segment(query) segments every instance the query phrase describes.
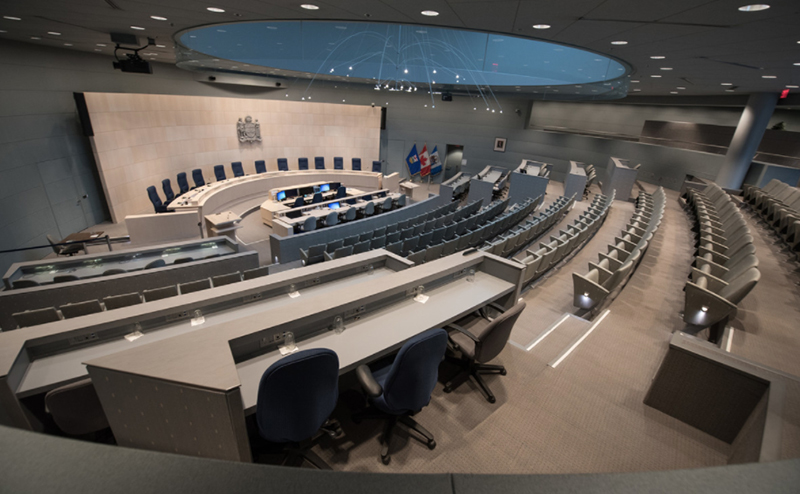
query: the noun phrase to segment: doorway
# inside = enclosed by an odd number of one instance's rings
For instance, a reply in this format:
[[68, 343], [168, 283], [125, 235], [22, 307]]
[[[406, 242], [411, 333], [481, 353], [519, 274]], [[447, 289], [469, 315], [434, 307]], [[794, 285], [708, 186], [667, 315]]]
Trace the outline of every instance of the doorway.
[[446, 144], [446, 154], [444, 166], [444, 175], [443, 182], [460, 172], [463, 155], [463, 145], [458, 145]]

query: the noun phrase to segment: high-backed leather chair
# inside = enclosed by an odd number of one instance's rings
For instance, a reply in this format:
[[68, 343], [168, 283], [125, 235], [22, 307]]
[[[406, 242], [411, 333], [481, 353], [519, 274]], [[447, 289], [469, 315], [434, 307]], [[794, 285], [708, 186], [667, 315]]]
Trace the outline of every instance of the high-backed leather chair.
[[177, 174], [177, 181], [179, 188], [181, 194], [188, 192], [190, 189], [188, 182], [187, 177], [185, 172], [181, 172]]
[[57, 426], [67, 435], [80, 436], [101, 431], [110, 427], [91, 380], [87, 378], [49, 391], [45, 396], [45, 405]]
[[412, 419], [411, 415], [417, 413], [430, 402], [431, 394], [437, 382], [438, 369], [447, 345], [447, 333], [441, 328], [430, 330], [411, 338], [404, 344], [391, 364], [371, 368], [365, 365], [359, 366], [356, 371], [357, 377], [368, 397], [371, 407], [363, 412], [355, 414], [353, 418], [356, 423], [363, 419], [383, 419], [388, 421], [381, 439], [381, 459], [384, 464], [390, 463], [390, 444], [396, 424], [400, 422], [425, 438], [425, 442], [429, 449], [434, 449], [436, 445], [433, 435]]
[[167, 205], [175, 199], [175, 195], [171, 186], [171, 183], [169, 179], [162, 179], [162, 189], [165, 195], [166, 201], [165, 205]]
[[289, 170], [288, 165], [288, 160], [285, 158], [278, 158], [277, 160], [278, 170], [281, 171], [287, 171]]
[[314, 160], [314, 165], [316, 170], [324, 170], [325, 168], [324, 157], [315, 157]]
[[201, 187], [205, 185], [205, 181], [201, 169], [194, 169], [192, 172], [193, 181], [194, 181], [196, 187]]
[[343, 170], [343, 158], [341, 157], [334, 157], [334, 169], [337, 170]]
[[266, 173], [267, 171], [266, 165], [264, 160], [257, 160], [255, 161], [255, 165], [256, 173], [259, 174]]
[[224, 165], [219, 164], [221, 165], [215, 165], [214, 167], [214, 171], [215, 177], [217, 181], [222, 181], [226, 180], [226, 176], [224, 168]]
[[308, 158], [298, 158], [298, 169], [301, 170], [307, 170], [309, 169]]
[[243, 168], [242, 162], [232, 162], [231, 165], [232, 170], [234, 177], [241, 177], [245, 175]]
[[361, 171], [361, 159], [359, 158], [352, 158], [351, 166], [352, 170], [357, 171]]
[[163, 213], [167, 211], [166, 206], [162, 202], [154, 185], [147, 188], [147, 193], [156, 213]]

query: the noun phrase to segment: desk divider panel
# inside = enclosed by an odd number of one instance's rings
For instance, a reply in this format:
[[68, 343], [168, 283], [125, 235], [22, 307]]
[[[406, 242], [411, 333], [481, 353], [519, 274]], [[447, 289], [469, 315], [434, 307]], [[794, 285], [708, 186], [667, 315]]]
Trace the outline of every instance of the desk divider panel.
[[618, 158], [614, 157], [610, 157], [607, 167], [605, 180], [603, 182], [602, 192], [608, 197], [614, 189], [616, 192], [615, 198], [618, 200], [627, 201], [630, 199], [632, 190], [639, 171], [628, 166], [628, 160]]
[[587, 178], [585, 170], [576, 161], [570, 161], [570, 166], [565, 178], [564, 185], [565, 191], [563, 196], [570, 197], [574, 194], [577, 202], [583, 201], [583, 194], [586, 186]]
[[451, 201], [441, 196], [434, 196], [425, 200], [407, 205], [401, 208], [362, 219], [285, 237], [274, 234], [270, 234], [270, 247], [274, 263], [285, 263], [300, 260], [300, 248], [305, 250], [314, 245], [324, 244], [356, 234], [361, 233], [402, 221], [430, 211]]
[[[532, 175], [524, 174], [514, 171], [510, 173], [509, 186], [509, 204], [520, 203], [529, 198], [544, 197], [549, 183], [549, 178]], [[565, 196], [569, 197], [566, 193]]]
[[488, 182], [472, 177], [470, 183], [467, 199], [467, 203], [477, 200], [483, 200], [483, 204], [488, 206], [492, 201], [494, 184], [492, 182]]
[[[477, 252], [467, 256], [454, 255], [353, 285], [348, 289], [308, 297], [301, 303], [277, 305], [264, 313], [248, 313], [233, 321], [214, 324], [192, 332], [87, 361], [91, 378], [105, 380], [97, 387], [106, 415], [118, 415], [110, 424], [120, 444], [162, 451], [178, 451], [189, 455], [249, 461], [247, 438], [242, 432], [245, 414], [254, 412], [259, 380], [267, 367], [282, 356], [278, 349], [285, 331], [293, 331], [299, 348], [332, 348], [340, 357], [340, 372], [347, 372], [359, 364], [395, 350], [407, 339], [432, 327], [440, 327], [492, 301], [496, 301], [508, 307], [518, 298], [524, 266], [490, 255]], [[196, 420], [203, 425], [206, 448], [195, 449]], [[431, 297], [426, 305], [413, 300], [421, 284]], [[341, 334], [330, 330], [336, 316], [342, 317], [345, 329]], [[207, 412], [201, 407], [204, 399], [210, 408]], [[187, 403], [182, 402], [181, 395], [189, 395]], [[187, 413], [196, 419], [184, 419]]]

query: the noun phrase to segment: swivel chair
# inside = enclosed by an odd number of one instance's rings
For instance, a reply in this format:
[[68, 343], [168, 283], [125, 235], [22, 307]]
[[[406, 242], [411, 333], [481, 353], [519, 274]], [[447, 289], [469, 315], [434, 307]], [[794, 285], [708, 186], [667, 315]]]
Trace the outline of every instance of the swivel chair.
[[298, 169], [301, 170], [308, 170], [308, 158], [298, 158]]
[[521, 302], [507, 310], [494, 303], [488, 305], [501, 314], [493, 319], [488, 317], [485, 307], [446, 327], [451, 331], [448, 337], [452, 351], [460, 353], [460, 358], [448, 356], [448, 361], [454, 362], [462, 367], [462, 371], [456, 376], [445, 384], [444, 391], [448, 394], [472, 377], [479, 386], [490, 403], [495, 403], [496, 399], [482, 378], [481, 374], [494, 374], [507, 375], [504, 366], [483, 364], [493, 359], [503, 350], [510, 336], [511, 331], [519, 316], [526, 306], [525, 302]]
[[311, 204], [315, 204], [323, 202], [323, 197], [321, 192], [315, 192], [312, 198]]
[[219, 164], [221, 165], [215, 165], [214, 167], [214, 171], [215, 177], [217, 181], [222, 181], [226, 180], [226, 176], [224, 168], [224, 165]]
[[175, 197], [175, 195], [171, 186], [171, 183], [169, 179], [162, 179], [162, 189], [165, 195], [166, 201], [165, 205], [167, 205], [173, 201]]
[[44, 398], [46, 408], [59, 428], [66, 434], [73, 436], [82, 436], [103, 431], [109, 428], [109, 424], [104, 413], [102, 406], [92, 383], [91, 379], [87, 378], [49, 391]]
[[177, 174], [177, 181], [179, 188], [181, 194], [188, 192], [190, 189], [188, 182], [187, 177], [185, 172], [181, 172]]
[[162, 213], [167, 212], [167, 208], [162, 202], [156, 190], [155, 186], [148, 186], [147, 189], [147, 193], [156, 213]]
[[314, 160], [314, 165], [316, 170], [325, 170], [325, 168], [324, 157], [315, 157]]
[[278, 170], [281, 171], [287, 171], [289, 170], [288, 165], [288, 160], [285, 158], [279, 158], [278, 160], [277, 158]]
[[242, 162], [232, 162], [231, 165], [232, 170], [234, 177], [241, 177], [245, 175], [243, 168]]
[[264, 160], [257, 160], [255, 161], [255, 165], [256, 173], [259, 174], [266, 173], [267, 171], [266, 165]]
[[259, 385], [256, 408], [256, 420], [260, 436], [268, 442], [279, 445], [286, 454], [284, 465], [301, 466], [304, 460], [319, 469], [331, 470], [330, 466], [310, 450], [325, 432], [335, 437], [341, 432], [338, 422], [328, 419], [336, 405], [338, 397], [339, 361], [336, 353], [328, 349], [312, 349], [298, 352], [283, 358], [273, 364], [264, 372]]
[[334, 157], [334, 169], [337, 170], [343, 170], [343, 158], [341, 157]]
[[371, 404], [370, 408], [353, 416], [353, 420], [357, 423], [364, 419], [381, 419], [388, 420], [381, 438], [382, 446], [380, 456], [383, 463], [388, 464], [391, 459], [389, 448], [397, 421], [422, 436], [429, 449], [434, 449], [436, 445], [433, 435], [412, 419], [411, 415], [418, 412], [430, 402], [431, 394], [437, 382], [439, 364], [444, 354], [447, 343], [447, 333], [441, 328], [426, 331], [410, 339], [404, 344], [391, 364], [373, 368], [363, 365], [357, 368], [356, 375]]
[[204, 176], [203, 178], [202, 170], [200, 169], [194, 169], [192, 172], [193, 181], [194, 181], [196, 187], [201, 187], [205, 185]]
[[351, 166], [352, 170], [357, 171], [361, 171], [361, 159], [359, 158], [352, 158], [352, 162]]
[[373, 161], [372, 166], [372, 171], [375, 172], [379, 173], [382, 171], [381, 168], [381, 161]]
[[51, 246], [53, 250], [58, 256], [62, 255], [69, 256], [76, 254], [82, 250], [86, 253], [85, 244], [81, 243], [71, 243], [67, 245], [62, 246], [54, 245], [58, 243], [51, 235], [47, 234], [46, 237]]
[[344, 198], [347, 196], [346, 187], [347, 186], [340, 186], [336, 191], [335, 199], [339, 199]]

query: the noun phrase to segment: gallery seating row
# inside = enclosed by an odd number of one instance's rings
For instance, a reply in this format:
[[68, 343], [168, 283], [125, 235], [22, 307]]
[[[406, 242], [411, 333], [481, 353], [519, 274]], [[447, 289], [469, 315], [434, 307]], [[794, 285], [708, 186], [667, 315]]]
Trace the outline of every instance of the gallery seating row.
[[[582, 214], [565, 230], [560, 230], [558, 235], [552, 235], [549, 242], [541, 242], [538, 249], [527, 249], [527, 255], [521, 262], [526, 265], [524, 280], [525, 284], [535, 281], [547, 271], [573, 252], [573, 250], [594, 234], [604, 221], [614, 199], [614, 192], [610, 196], [596, 195], [592, 203], [586, 211]], [[569, 200], [569, 208], [575, 199], [573, 195]]]
[[[535, 199], [530, 198], [521, 204], [516, 204], [500, 215], [509, 200], [496, 201], [475, 216], [463, 220], [453, 225], [433, 231], [431, 236], [424, 234], [420, 236], [418, 241], [411, 239], [410, 245], [403, 244], [400, 253], [416, 264], [424, 263], [470, 248], [477, 247], [510, 228], [529, 215], [539, 204], [541, 197]], [[389, 245], [386, 249], [392, 251], [393, 246]]]
[[[526, 246], [562, 219], [573, 203], [568, 197], [560, 196], [557, 200], [550, 204], [547, 208], [534, 218], [515, 228], [500, 235], [481, 247], [480, 249], [502, 257], [509, 257]], [[513, 226], [517, 226], [515, 222]]]
[[457, 217], [460, 219], [473, 213], [480, 207], [480, 201], [476, 201], [458, 209], [458, 202], [452, 202], [403, 221], [328, 242], [324, 244], [313, 245], [306, 249], [300, 249], [301, 260], [303, 265], [309, 265], [354, 254], [365, 252], [377, 248], [384, 248], [387, 244], [399, 241], [403, 235], [407, 235], [406, 239], [414, 235], [414, 231], [418, 235], [427, 228], [433, 229], [441, 226]]
[[712, 183], [703, 190], [689, 189], [686, 193], [687, 206], [695, 215], [695, 230], [697, 234], [697, 251], [689, 281], [685, 285], [684, 321], [695, 326], [723, 328], [726, 322], [735, 317], [738, 305], [756, 285], [760, 277], [755, 249], [750, 231], [738, 207], [721, 187]]
[[776, 179], [772, 179], [764, 188], [746, 185], [743, 186], [743, 192], [744, 202], [770, 226], [793, 251], [800, 251], [800, 190]]
[[[156, 213], [168, 212], [167, 206], [178, 196], [190, 190], [189, 183], [185, 172], [177, 173], [178, 194], [176, 195], [172, 187], [170, 179], [162, 179], [162, 189], [166, 200], [162, 201], [154, 185], [147, 187], [148, 196], [154, 207]], [[196, 187], [202, 187], [207, 183], [200, 168], [192, 170], [192, 178]], [[242, 162], [231, 162], [231, 168], [233, 178], [245, 176]], [[222, 181], [227, 179], [224, 165], [214, 165], [214, 174], [217, 181]], [[324, 157], [314, 157], [314, 170], [326, 170]], [[265, 160], [255, 160], [256, 174], [267, 173]], [[278, 171], [289, 171], [288, 160], [284, 158], [277, 158]], [[298, 158], [298, 170], [309, 170], [309, 163], [308, 158]], [[343, 157], [335, 157], [333, 170], [344, 170]], [[351, 169], [355, 171], [361, 171], [361, 158], [352, 158]], [[373, 161], [372, 172], [381, 173], [381, 161]]]
[[589, 262], [589, 272], [585, 275], [573, 272], [573, 305], [582, 309], [592, 310], [605, 301], [609, 294], [626, 279], [635, 270], [660, 224], [663, 217], [666, 197], [663, 188], [659, 187], [652, 195], [642, 191], [637, 198], [637, 206], [628, 224], [615, 239], [615, 244], [608, 244], [608, 253], [598, 253], [598, 263]]
[[62, 305], [57, 308], [49, 307], [16, 313], [12, 315], [19, 328], [23, 328], [57, 321], [63, 319], [68, 319], [130, 306], [203, 290], [226, 285], [244, 280], [254, 279], [268, 274], [268, 268], [264, 266], [243, 271], [220, 275], [179, 284], [144, 290], [140, 293], [134, 292], [104, 297], [101, 301], [96, 299]]

